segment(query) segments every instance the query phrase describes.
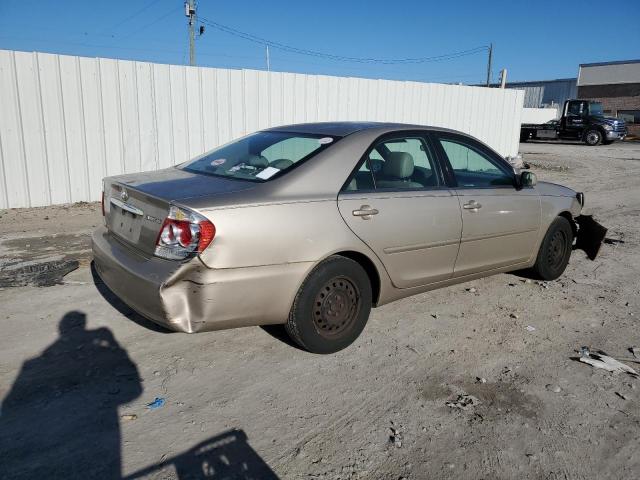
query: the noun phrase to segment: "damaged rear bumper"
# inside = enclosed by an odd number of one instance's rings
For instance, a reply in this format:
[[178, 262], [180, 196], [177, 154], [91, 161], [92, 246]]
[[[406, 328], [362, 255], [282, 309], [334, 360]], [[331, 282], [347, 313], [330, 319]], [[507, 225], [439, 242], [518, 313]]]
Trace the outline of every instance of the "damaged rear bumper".
[[580, 215], [575, 218], [577, 226], [577, 237], [575, 245], [575, 248], [585, 251], [589, 259], [594, 260], [597, 256], [606, 236], [607, 230], [606, 228], [593, 219], [592, 215]]
[[314, 266], [314, 262], [304, 262], [239, 268], [213, 269], [206, 267], [197, 257], [185, 263], [153, 257], [141, 256], [114, 238], [103, 226], [94, 231], [92, 239], [95, 268], [105, 285], [130, 307], [150, 320], [171, 330], [189, 333], [246, 326], [285, 323], [294, 297], [302, 281]]

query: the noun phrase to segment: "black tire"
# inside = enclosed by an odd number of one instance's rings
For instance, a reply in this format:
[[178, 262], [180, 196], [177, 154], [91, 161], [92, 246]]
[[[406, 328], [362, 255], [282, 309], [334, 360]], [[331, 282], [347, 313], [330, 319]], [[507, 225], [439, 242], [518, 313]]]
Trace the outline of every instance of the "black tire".
[[602, 133], [596, 129], [589, 129], [584, 135], [584, 141], [587, 145], [591, 146], [595, 146], [599, 145], [602, 141], [603, 137]]
[[372, 305], [372, 290], [370, 281], [366, 272], [356, 261], [340, 256], [331, 256], [315, 267], [302, 284], [294, 300], [285, 329], [293, 341], [310, 352], [324, 354], [333, 353], [345, 348], [356, 340], [366, 325]]
[[544, 280], [554, 280], [560, 277], [564, 272], [569, 261], [572, 250], [573, 240], [573, 231], [569, 220], [563, 217], [557, 217], [552, 223], [547, 232], [541, 244], [536, 261], [532, 269], [536, 276]]

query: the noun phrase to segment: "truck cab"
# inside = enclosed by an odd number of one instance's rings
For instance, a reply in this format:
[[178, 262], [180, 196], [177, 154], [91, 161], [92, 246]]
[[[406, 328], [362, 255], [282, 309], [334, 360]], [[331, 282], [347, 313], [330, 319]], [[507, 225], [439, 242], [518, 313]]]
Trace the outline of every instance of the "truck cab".
[[616, 118], [604, 116], [603, 108], [601, 103], [587, 100], [567, 100], [564, 104], [561, 117], [556, 121], [551, 121], [541, 125], [525, 124], [521, 125], [521, 142], [533, 139], [553, 139], [582, 141], [589, 145], [609, 144], [616, 140], [623, 140], [627, 132], [625, 121]]

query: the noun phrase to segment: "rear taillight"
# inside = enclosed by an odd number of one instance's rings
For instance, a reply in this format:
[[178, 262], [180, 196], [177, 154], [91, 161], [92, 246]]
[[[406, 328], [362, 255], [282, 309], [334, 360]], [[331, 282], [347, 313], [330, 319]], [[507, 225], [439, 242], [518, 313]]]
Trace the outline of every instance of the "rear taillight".
[[161, 228], [156, 242], [155, 255], [164, 258], [178, 260], [187, 258], [200, 253], [205, 250], [215, 237], [215, 226], [207, 219], [201, 215], [186, 209], [173, 206], [171, 206], [168, 217], [164, 221]]

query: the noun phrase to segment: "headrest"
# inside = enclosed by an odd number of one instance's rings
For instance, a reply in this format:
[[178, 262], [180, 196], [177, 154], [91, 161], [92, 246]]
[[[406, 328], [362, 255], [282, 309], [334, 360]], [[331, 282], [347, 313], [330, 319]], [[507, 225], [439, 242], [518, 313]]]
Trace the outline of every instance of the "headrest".
[[404, 179], [411, 177], [414, 170], [414, 162], [412, 156], [406, 152], [390, 152], [383, 166], [383, 175]]
[[250, 155], [249, 156], [246, 161], [246, 164], [257, 168], [265, 168], [269, 166], [269, 162], [264, 156]]
[[268, 164], [272, 167], [280, 169], [278, 170], [283, 170], [293, 165], [293, 161], [292, 161], [288, 159], [278, 159], [273, 161]]

